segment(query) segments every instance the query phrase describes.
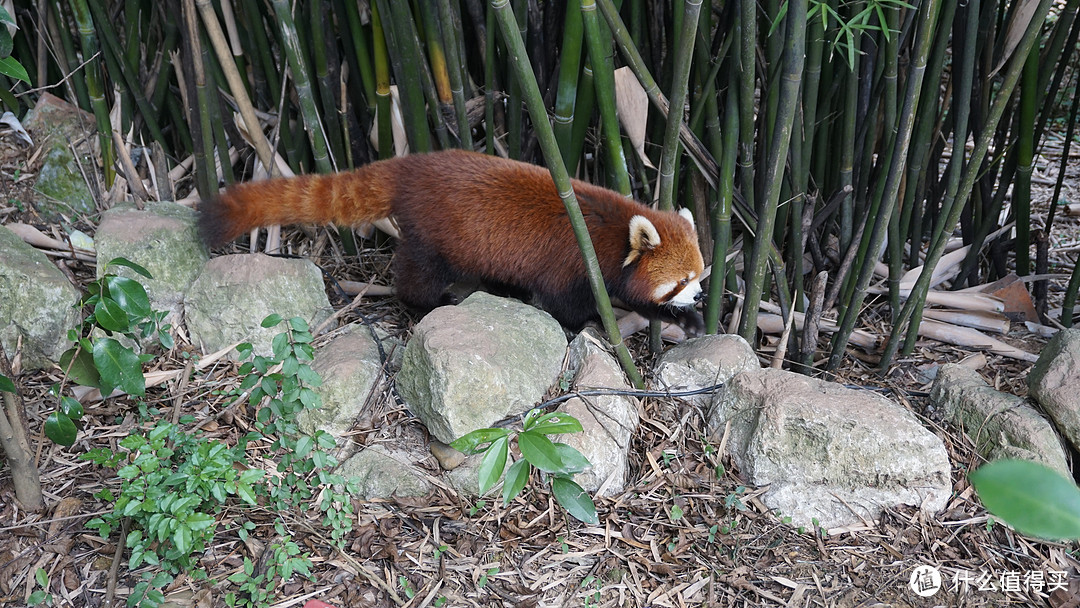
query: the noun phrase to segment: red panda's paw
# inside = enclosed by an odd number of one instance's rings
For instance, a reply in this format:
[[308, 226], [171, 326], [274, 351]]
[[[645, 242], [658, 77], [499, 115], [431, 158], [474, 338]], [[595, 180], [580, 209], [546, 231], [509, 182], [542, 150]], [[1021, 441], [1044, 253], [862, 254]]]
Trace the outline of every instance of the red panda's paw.
[[688, 308], [679, 311], [676, 315], [675, 322], [683, 329], [686, 334], [687, 338], [692, 338], [699, 337], [705, 334], [705, 324], [702, 316], [695, 308]]

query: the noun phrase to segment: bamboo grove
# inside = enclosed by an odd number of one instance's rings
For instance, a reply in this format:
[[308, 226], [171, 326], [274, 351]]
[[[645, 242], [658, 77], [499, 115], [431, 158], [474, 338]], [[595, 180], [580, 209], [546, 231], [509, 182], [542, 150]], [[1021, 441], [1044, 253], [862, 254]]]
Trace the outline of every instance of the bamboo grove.
[[[948, 277], [951, 290], [978, 285], [1009, 273], [1047, 275], [1047, 257], [1076, 115], [1077, 0], [990, 1], [894, 0], [381, 0], [39, 0], [15, 3], [14, 59], [27, 68], [31, 82], [7, 81], [4, 103], [20, 114], [46, 89], [95, 114], [107, 187], [126, 148], [159, 149], [172, 165], [190, 158], [194, 177], [169, 195], [207, 194], [262, 167], [299, 173], [342, 170], [395, 154], [463, 146], [548, 165], [559, 181], [575, 175], [663, 207], [688, 206], [696, 215], [711, 272], [705, 313], [709, 332], [735, 331], [752, 340], [762, 310], [800, 319], [786, 342], [792, 368], [841, 362], [853, 331], [869, 314], [880, 315], [891, 334], [881, 347], [883, 369], [915, 341], [928, 290], [942, 282], [933, 271], [954, 241], [969, 246], [965, 259]], [[1067, 127], [1058, 182], [1048, 215], [1034, 217], [1030, 194], [1034, 160], [1051, 132]], [[1074, 270], [1058, 321], [1070, 326], [1080, 276]], [[634, 112], [622, 104], [635, 86], [647, 103]], [[1047, 310], [1046, 281], [1032, 283], [1041, 310]], [[924, 269], [913, 283], [901, 277], [918, 266]]]

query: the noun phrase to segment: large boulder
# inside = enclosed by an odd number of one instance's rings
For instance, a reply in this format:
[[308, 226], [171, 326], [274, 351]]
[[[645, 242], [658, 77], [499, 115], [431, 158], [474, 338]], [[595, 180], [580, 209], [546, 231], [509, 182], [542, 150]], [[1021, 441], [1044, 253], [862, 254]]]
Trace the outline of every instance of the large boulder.
[[903, 504], [917, 506], [932, 514], [944, 507], [952, 489], [948, 456], [941, 440], [921, 426], [908, 410], [870, 391], [850, 389], [775, 368], [737, 374], [714, 400], [708, 416], [709, 439], [720, 442], [728, 422], [732, 423], [727, 447], [739, 469], [754, 486], [771, 486], [761, 497], [767, 506], [791, 517], [795, 525], [834, 527], [876, 518], [884, 508]]
[[525, 412], [538, 402], [560, 373], [567, 343], [561, 326], [548, 314], [518, 301], [476, 292], [458, 305], [438, 308], [427, 315], [415, 326], [413, 336], [407, 345], [396, 381], [399, 393], [436, 438], [447, 443], [475, 429], [487, 427], [508, 415]]
[[357, 453], [341, 464], [337, 472], [347, 479], [357, 482], [359, 489], [359, 496], [364, 499], [416, 496], [423, 496], [431, 490], [432, 485], [427, 475], [413, 464], [415, 458], [402, 451], [389, 449], [379, 444], [374, 444]]
[[71, 344], [67, 339], [68, 330], [77, 328], [81, 321], [81, 315], [77, 305], [80, 299], [79, 292], [62, 272], [41, 252], [27, 244], [7, 228], [0, 225], [0, 292], [0, 339], [8, 356], [14, 357], [20, 337], [22, 341], [22, 364], [25, 369], [36, 369], [50, 367]]
[[[314, 390], [321, 396], [322, 407], [314, 409], [304, 409], [298, 416], [297, 423], [302, 432], [312, 435], [318, 430], [327, 431], [340, 442], [351, 429], [362, 412], [384, 371], [379, 346], [366, 326], [352, 325], [344, 332], [316, 351], [311, 367], [322, 378], [322, 384]], [[383, 352], [388, 358], [399, 343], [393, 339], [383, 339]]]
[[1046, 345], [1028, 375], [1029, 395], [1039, 403], [1044, 411], [1054, 422], [1057, 427], [1074, 448], [1080, 449], [1080, 329], [1071, 329], [1060, 330]]
[[[602, 496], [610, 496], [622, 493], [627, 480], [630, 440], [639, 423], [638, 404], [624, 394], [575, 397], [559, 408], [582, 422], [583, 431], [562, 436], [561, 441], [575, 448], [589, 460], [590, 466], [575, 477], [575, 481], [588, 492]], [[569, 349], [569, 367], [574, 373], [572, 387], [574, 391], [585, 391], [593, 389], [611, 389], [624, 392], [633, 390], [606, 342], [596, 329], [585, 329], [571, 343]]]
[[188, 329], [192, 339], [208, 352], [213, 352], [239, 342], [251, 342], [256, 354], [267, 356], [272, 353], [272, 337], [283, 330], [279, 327], [264, 328], [260, 325], [264, 318], [275, 313], [286, 319], [297, 316], [306, 320], [313, 328], [330, 316], [331, 310], [319, 269], [308, 260], [279, 258], [258, 254], [225, 255], [210, 260], [186, 293], [184, 304]]
[[947, 420], [961, 429], [975, 442], [977, 451], [986, 459], [1015, 458], [1040, 462], [1066, 475], [1070, 475], [1066, 456], [1059, 438], [1049, 421], [1043, 417], [1021, 397], [1000, 392], [990, 387], [976, 371], [954, 364], [945, 364], [938, 371], [930, 397], [943, 411]]
[[128, 206], [112, 208], [104, 213], [95, 236], [98, 263], [97, 276], [102, 276], [106, 264], [119, 256], [145, 267], [154, 278], [147, 279], [124, 266], [109, 267], [117, 274], [140, 281], [145, 287], [155, 309], [179, 313], [185, 292], [199, 274], [208, 257], [207, 251], [198, 238], [195, 222], [197, 214], [191, 209], [172, 202], [150, 201], [142, 211]]
[[64, 215], [80, 214], [89, 215], [97, 212], [94, 194], [87, 182], [87, 177], [97, 171], [96, 157], [97, 135], [94, 116], [49, 93], [43, 93], [35, 106], [27, 115], [23, 123], [44, 151], [35, 183], [34, 207], [44, 216], [54, 220]]
[[[761, 369], [754, 349], [741, 336], [730, 334], [717, 334], [704, 336], [686, 341], [671, 348], [661, 355], [655, 366], [658, 390], [691, 391], [725, 383], [739, 372]], [[685, 398], [701, 407], [707, 406], [712, 401], [712, 393], [703, 393]]]

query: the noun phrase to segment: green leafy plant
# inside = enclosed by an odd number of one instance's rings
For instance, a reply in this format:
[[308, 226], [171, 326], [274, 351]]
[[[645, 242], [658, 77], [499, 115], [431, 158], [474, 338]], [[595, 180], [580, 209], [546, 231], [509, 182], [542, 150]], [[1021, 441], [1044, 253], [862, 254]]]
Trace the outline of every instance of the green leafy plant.
[[[114, 274], [114, 268], [120, 266], [129, 268], [141, 276], [153, 278], [145, 268], [124, 258], [115, 258], [105, 265], [102, 277], [87, 285], [87, 296], [78, 305], [90, 310], [79, 327], [68, 331], [68, 339], [75, 344], [61, 355], [60, 364], [66, 378], [80, 385], [98, 388], [104, 397], [118, 388], [134, 396], [144, 396], [146, 383], [142, 371], [144, 364], [154, 358], [149, 354], [139, 354], [121, 340], [138, 341], [154, 337], [166, 350], [174, 345], [168, 325], [163, 323], [166, 312], [152, 310], [148, 296], [142, 284], [136, 280]], [[81, 404], [72, 397], [64, 395], [61, 385], [55, 385], [50, 392], [59, 401], [57, 409], [48, 416], [45, 423], [45, 433], [52, 441], [65, 446], [73, 445], [77, 435], [76, 423], [84, 413]]]
[[[262, 322], [267, 328], [284, 323], [284, 330], [272, 339], [273, 356], [253, 356], [250, 343], [237, 346], [242, 358], [252, 358], [241, 367], [243, 378], [236, 398], [246, 399], [255, 410], [254, 429], [233, 446], [190, 433], [178, 425], [161, 419], [145, 432], [131, 434], [120, 442], [121, 451], [96, 448], [80, 458], [117, 470], [121, 483], [117, 494], [106, 488], [95, 496], [114, 503], [112, 511], [86, 524], [105, 538], [120, 527], [121, 520], [129, 517], [130, 525], [124, 544], [131, 550], [128, 567], [157, 566], [158, 572], [147, 572], [128, 598], [128, 607], [153, 608], [163, 603], [162, 590], [181, 570], [197, 579], [206, 577], [197, 558], [214, 537], [222, 510], [228, 508], [242, 516], [235, 518], [237, 535], [245, 541], [257, 527], [241, 513], [264, 504], [278, 513], [306, 507], [318, 496], [324, 523], [334, 544], [341, 548], [352, 525], [352, 495], [356, 482], [328, 472], [338, 463], [327, 451], [336, 445], [332, 436], [320, 430], [312, 438], [299, 432], [296, 419], [300, 411], [322, 405], [312, 388], [322, 382], [308, 364], [313, 356], [311, 331], [303, 320], [272, 315]], [[274, 522], [275, 542], [268, 546], [263, 569], [257, 572], [252, 560], [246, 558], [244, 568], [228, 578], [238, 588], [225, 595], [227, 605], [260, 608], [271, 605], [278, 585], [296, 575], [311, 578], [311, 557], [296, 544], [280, 518]], [[278, 454], [277, 475], [267, 477], [264, 471], [250, 467], [245, 450], [251, 441], [267, 442]]]
[[35, 583], [38, 588], [32, 592], [27, 601], [28, 606], [52, 606], [54, 601], [52, 594], [48, 593], [49, 583], [49, 577], [47, 572], [42, 568], [37, 568], [34, 574]]
[[986, 508], [996, 517], [1023, 533], [1036, 537], [1055, 540], [1080, 539], [1080, 488], [1056, 471], [1042, 464], [1028, 461], [1004, 459], [986, 464], [970, 474], [969, 478]]
[[[197, 579], [206, 575], [199, 567], [197, 557], [213, 537], [217, 523], [216, 517], [234, 496], [252, 506], [257, 500], [256, 484], [265, 476], [262, 470], [246, 468], [244, 442], [232, 447], [185, 432], [177, 424], [160, 420], [146, 435], [131, 434], [120, 442], [131, 462], [116, 472], [122, 481], [112, 512], [89, 521], [86, 525], [106, 539], [125, 517], [131, 519], [132, 524], [124, 543], [131, 550], [128, 567], [135, 570], [145, 564], [155, 565], [170, 573], [194, 572]], [[83, 459], [106, 465], [117, 463], [116, 455], [105, 449], [84, 455]]]
[[[451, 446], [466, 454], [484, 453], [479, 472], [479, 488], [482, 495], [492, 488], [506, 472], [502, 494], [504, 504], [509, 504], [524, 488], [534, 467], [550, 478], [552, 492], [557, 501], [570, 515], [586, 523], [598, 523], [595, 506], [590, 496], [571, 477], [589, 466], [588, 460], [576, 449], [564, 443], [553, 443], [547, 436], [582, 431], [581, 423], [570, 415], [559, 412], [544, 414], [537, 408], [526, 414], [522, 431], [513, 434], [509, 429], [489, 428], [473, 431], [454, 441]], [[517, 445], [522, 457], [506, 468], [512, 439], [516, 439]]]

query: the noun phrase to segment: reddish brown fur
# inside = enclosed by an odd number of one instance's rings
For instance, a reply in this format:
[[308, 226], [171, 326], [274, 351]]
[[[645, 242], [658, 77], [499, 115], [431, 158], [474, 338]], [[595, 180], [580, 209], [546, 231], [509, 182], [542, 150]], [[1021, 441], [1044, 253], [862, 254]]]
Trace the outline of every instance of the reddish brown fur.
[[[200, 227], [204, 238], [212, 247], [225, 243], [258, 226], [302, 223], [358, 225], [393, 215], [401, 230], [401, 243], [394, 258], [398, 295], [408, 304], [425, 311], [439, 304], [446, 286], [461, 278], [473, 278], [531, 292], [538, 303], [566, 325], [575, 328], [597, 315], [583, 264], [563, 203], [546, 168], [466, 151], [406, 156], [371, 164], [352, 172], [249, 183], [235, 186], [201, 208]], [[632, 308], [652, 318], [683, 316], [652, 300], [652, 291], [666, 282], [677, 281], [691, 271], [700, 275], [704, 267], [691, 224], [675, 213], [655, 211], [604, 188], [576, 180], [572, 183], [588, 226], [609, 291]], [[635, 214], [649, 218], [660, 236], [661, 244], [624, 268], [629, 249], [629, 222]]]

